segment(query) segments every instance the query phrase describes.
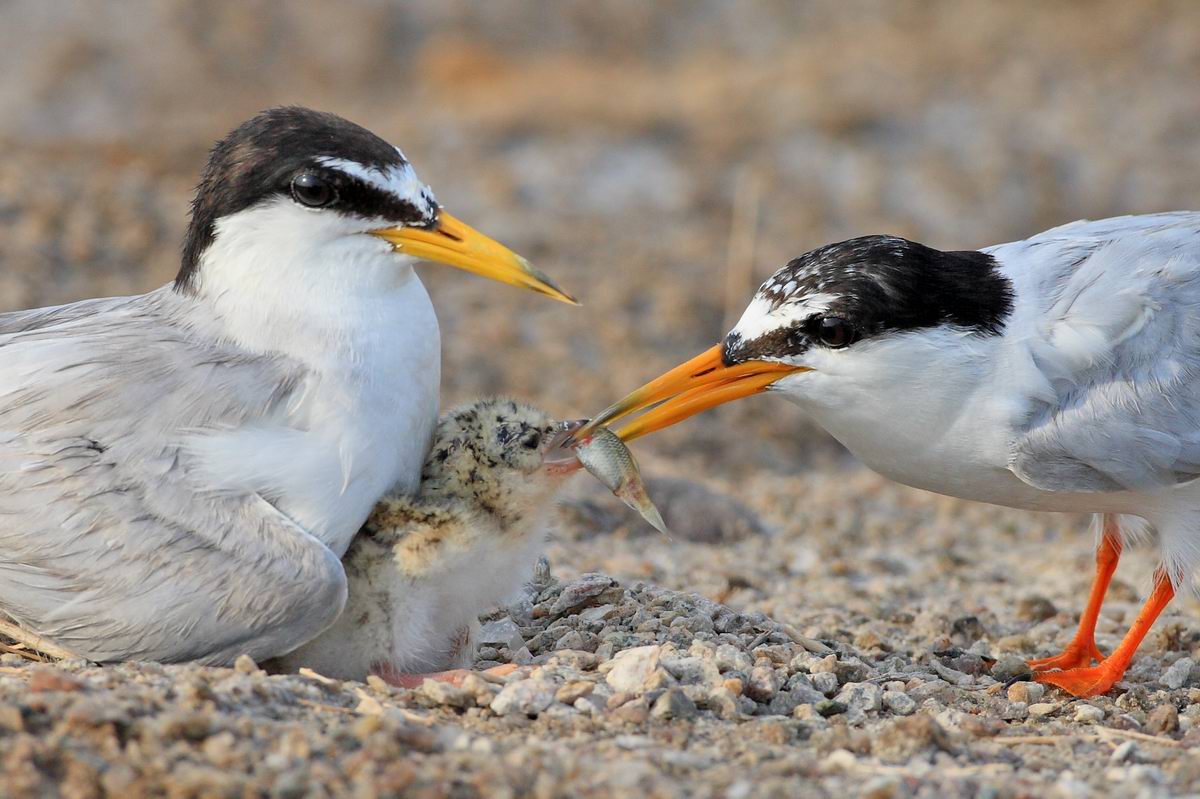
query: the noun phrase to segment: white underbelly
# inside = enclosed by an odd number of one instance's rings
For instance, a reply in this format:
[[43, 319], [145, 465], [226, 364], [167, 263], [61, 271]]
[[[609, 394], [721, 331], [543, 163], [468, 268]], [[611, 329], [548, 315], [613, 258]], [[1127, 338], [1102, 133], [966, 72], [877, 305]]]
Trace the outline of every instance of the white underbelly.
[[[1003, 441], [989, 441], [972, 428], [939, 428], [934, 424], [908, 426], [894, 423], [898, 416], [884, 414], [871, 418], [846, 419], [845, 414], [822, 413], [822, 409], [809, 407], [814, 419], [868, 467], [885, 477], [905, 485], [952, 497], [1029, 510], [1068, 512], [1137, 512], [1137, 497], [1126, 493], [1075, 493], [1043, 491], [1024, 482], [1008, 469]], [[982, 422], [978, 430], [993, 429]]]

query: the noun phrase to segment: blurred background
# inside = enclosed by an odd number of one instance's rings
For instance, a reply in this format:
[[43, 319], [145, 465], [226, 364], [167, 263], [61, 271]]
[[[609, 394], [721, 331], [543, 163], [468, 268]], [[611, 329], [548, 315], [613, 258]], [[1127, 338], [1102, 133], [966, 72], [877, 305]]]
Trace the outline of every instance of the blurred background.
[[[560, 415], [584, 415], [718, 339], [764, 277], [795, 255], [822, 243], [868, 233], [896, 233], [942, 248], [971, 248], [1022, 237], [1072, 219], [1200, 206], [1200, 3], [1098, 0], [1085, 2], [691, 1], [529, 2], [525, 0], [308, 3], [80, 0], [0, 0], [0, 308], [11, 309], [149, 289], [172, 278], [192, 185], [214, 139], [265, 106], [298, 103], [343, 114], [402, 147], [446, 207], [529, 257], [585, 302], [576, 310], [442, 267], [422, 268], [442, 318], [447, 401], [503, 391], [538, 402]], [[842, 463], [838, 448], [822, 435], [778, 435], [803, 423], [790, 405], [758, 397], [692, 421], [639, 446], [678, 465], [728, 476]]]

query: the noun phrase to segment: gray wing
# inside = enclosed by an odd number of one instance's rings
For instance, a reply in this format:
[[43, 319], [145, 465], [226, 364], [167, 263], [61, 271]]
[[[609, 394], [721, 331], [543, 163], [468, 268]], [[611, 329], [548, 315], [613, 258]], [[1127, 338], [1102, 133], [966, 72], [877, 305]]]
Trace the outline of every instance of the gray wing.
[[330, 622], [342, 605], [345, 587], [340, 561], [328, 549], [256, 493], [208, 490], [194, 477], [181, 439], [191, 433], [279, 416], [305, 377], [301, 368], [280, 359], [248, 357], [218, 346], [198, 346], [184, 321], [185, 303], [168, 289], [138, 297], [109, 299], [0, 316], [0, 608], [29, 628], [94, 660], [143, 659], [224, 663], [244, 651], [261, 658], [291, 649]]
[[1023, 244], [1005, 245], [995, 251], [1002, 260], [1025, 257], [1040, 282], [1044, 306], [1025, 320], [1029, 334], [1022, 344], [1038, 378], [1028, 385], [1031, 412], [1016, 432], [1010, 451], [1010, 468], [1022, 480], [1040, 489], [1054, 491], [1106, 492], [1170, 486], [1200, 477], [1200, 213], [1177, 213], [1080, 223], [1051, 231]]

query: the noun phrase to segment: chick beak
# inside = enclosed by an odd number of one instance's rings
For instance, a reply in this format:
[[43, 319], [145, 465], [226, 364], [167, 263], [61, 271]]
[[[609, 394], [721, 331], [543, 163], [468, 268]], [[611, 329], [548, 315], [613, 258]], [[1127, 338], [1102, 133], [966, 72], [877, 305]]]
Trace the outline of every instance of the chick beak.
[[398, 226], [377, 229], [369, 232], [391, 243], [396, 251], [412, 256], [457, 267], [501, 282], [535, 291], [566, 303], [578, 305], [576, 300], [556, 286], [548, 276], [532, 267], [527, 260], [448, 213], [441, 211], [433, 228], [425, 228]]
[[712, 407], [764, 391], [773, 383], [789, 374], [808, 370], [802, 367], [764, 361], [751, 361], [730, 365], [724, 362], [721, 345], [716, 345], [634, 391], [602, 412], [573, 436], [577, 440], [599, 425], [606, 425], [644, 409], [651, 409], [615, 431], [622, 440], [629, 441], [672, 425]]
[[559, 423], [555, 432], [546, 442], [543, 447], [543, 468], [548, 474], [560, 476], [570, 474], [582, 468], [575, 451], [574, 435], [586, 425], [589, 420], [583, 419], [563, 421]]

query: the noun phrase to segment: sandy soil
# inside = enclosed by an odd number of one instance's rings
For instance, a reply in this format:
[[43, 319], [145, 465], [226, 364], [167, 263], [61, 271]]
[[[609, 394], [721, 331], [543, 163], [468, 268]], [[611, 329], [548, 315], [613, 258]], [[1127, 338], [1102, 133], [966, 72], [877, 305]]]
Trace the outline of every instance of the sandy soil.
[[[523, 252], [586, 302], [576, 310], [433, 266], [423, 269], [444, 328], [446, 401], [510, 392], [566, 417], [583, 415], [718, 339], [760, 280], [791, 257], [828, 240], [888, 231], [947, 248], [986, 246], [1079, 218], [1192, 207], [1200, 191], [1199, 5], [1183, 2], [951, 3], [696, 3], [352, 2], [300, 11], [264, 2], [126, 4], [93, 0], [66, 5], [10, 0], [0, 13], [0, 308], [18, 308], [149, 289], [172, 277], [191, 188], [209, 142], [262, 106], [294, 101], [344, 113], [402, 146], [447, 208]], [[874, 477], [784, 403], [762, 397], [708, 414], [636, 446], [676, 537], [650, 535], [593, 486], [577, 483], [548, 556], [564, 584], [596, 571], [619, 582], [556, 616], [554, 588], [540, 601], [547, 615], [516, 624], [523, 646], [493, 646], [484, 659], [528, 661], [505, 685], [476, 684], [467, 693], [410, 691], [259, 674], [251, 663], [232, 670], [65, 664], [52, 674], [9, 658], [0, 665], [0, 763], [12, 795], [304, 795], [755, 795], [990, 796], [1188, 795], [1198, 792], [1200, 672], [1200, 605], [1188, 599], [1170, 607], [1122, 685], [1109, 697], [1085, 702], [992, 677], [992, 658], [1050, 654], [1070, 636], [1092, 569], [1086, 518], [1027, 514], [931, 496]], [[1100, 647], [1111, 648], [1133, 615], [1154, 562], [1137, 551], [1124, 561], [1100, 627]], [[709, 602], [744, 615], [723, 633]]]

